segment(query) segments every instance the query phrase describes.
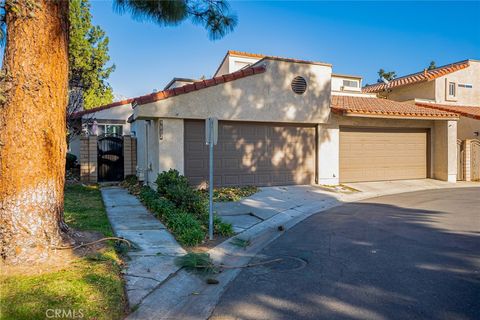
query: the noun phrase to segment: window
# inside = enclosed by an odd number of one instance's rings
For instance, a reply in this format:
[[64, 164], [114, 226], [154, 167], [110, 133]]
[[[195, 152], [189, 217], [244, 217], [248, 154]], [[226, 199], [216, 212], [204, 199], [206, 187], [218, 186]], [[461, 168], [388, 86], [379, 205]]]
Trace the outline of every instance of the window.
[[358, 81], [350, 80], [343, 80], [343, 86], [346, 87], [350, 87], [357, 88], [358, 86]]
[[123, 135], [123, 126], [121, 125], [116, 125], [100, 124], [96, 124], [96, 128], [95, 129], [95, 124], [89, 124], [88, 126], [88, 130], [89, 134], [94, 135]]
[[455, 97], [456, 95], [456, 87], [454, 82], [449, 82], [448, 85], [448, 93], [450, 97]]
[[456, 101], [457, 99], [457, 83], [453, 81], [450, 80], [452, 79], [445, 79], [445, 100], [450, 101]]

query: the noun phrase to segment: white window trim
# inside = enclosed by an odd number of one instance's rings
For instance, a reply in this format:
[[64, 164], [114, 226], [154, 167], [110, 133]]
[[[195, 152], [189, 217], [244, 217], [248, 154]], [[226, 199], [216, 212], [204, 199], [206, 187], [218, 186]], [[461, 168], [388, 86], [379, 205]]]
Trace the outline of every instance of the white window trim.
[[[445, 100], [448, 101], [457, 101], [458, 93], [458, 83], [447, 78], [445, 80]], [[450, 83], [454, 83], [455, 87], [455, 95], [450, 95]]]

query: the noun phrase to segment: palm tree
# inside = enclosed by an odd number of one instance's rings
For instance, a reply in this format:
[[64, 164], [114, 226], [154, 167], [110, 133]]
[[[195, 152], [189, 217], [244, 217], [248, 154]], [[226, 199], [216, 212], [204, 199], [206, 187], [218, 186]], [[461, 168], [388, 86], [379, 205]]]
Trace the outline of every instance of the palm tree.
[[[47, 259], [53, 246], [60, 244], [65, 238], [67, 228], [63, 221], [63, 200], [66, 145], [65, 136], [68, 75], [68, 0], [0, 0], [0, 29], [5, 36], [5, 51], [0, 82], [0, 255], [5, 263], [16, 264]], [[151, 21], [161, 26], [178, 24], [187, 19], [206, 28], [211, 39], [217, 39], [232, 31], [236, 24], [236, 17], [230, 14], [228, 4], [223, 0], [115, 0], [115, 9], [120, 13], [130, 13], [134, 19]]]

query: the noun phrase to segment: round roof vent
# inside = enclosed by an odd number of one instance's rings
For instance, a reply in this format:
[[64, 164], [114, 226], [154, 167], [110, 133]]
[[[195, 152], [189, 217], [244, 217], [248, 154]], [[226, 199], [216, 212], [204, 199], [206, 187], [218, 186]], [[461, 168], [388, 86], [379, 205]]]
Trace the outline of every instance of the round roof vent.
[[291, 85], [292, 90], [297, 94], [302, 94], [306, 91], [307, 87], [307, 83], [305, 79], [299, 75], [292, 80]]

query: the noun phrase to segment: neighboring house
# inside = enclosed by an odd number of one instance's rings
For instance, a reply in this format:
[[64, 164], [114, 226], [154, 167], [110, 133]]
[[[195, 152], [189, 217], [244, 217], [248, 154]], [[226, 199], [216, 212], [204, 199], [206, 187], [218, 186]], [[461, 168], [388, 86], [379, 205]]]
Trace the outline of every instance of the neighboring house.
[[331, 185], [345, 182], [432, 178], [455, 182], [457, 170], [457, 121], [459, 117], [456, 113], [413, 104], [392, 101], [361, 92], [361, 77], [332, 74], [332, 64], [229, 51], [226, 55], [212, 78], [179, 86], [169, 86], [166, 90], [134, 98], [132, 122], [137, 140], [137, 175], [151, 185], [159, 172], [173, 168], [178, 170], [196, 185], [204, 185], [208, 175], [208, 149], [205, 143], [204, 119], [216, 116], [219, 120], [219, 138], [215, 151], [215, 185], [256, 185], [261, 186], [318, 183]]
[[480, 130], [480, 84], [480, 61], [471, 59], [454, 63], [431, 70], [426, 70], [394, 79], [388, 83], [379, 83], [364, 87], [363, 92], [376, 94], [380, 97], [402, 102], [408, 102], [417, 104], [418, 106], [427, 107], [459, 113], [461, 115], [458, 126], [458, 138], [462, 140], [465, 139], [478, 139]]
[[454, 63], [430, 70], [426, 70], [397, 78], [388, 83], [380, 83], [364, 87], [362, 92], [371, 93], [392, 100], [411, 103], [417, 106], [456, 113], [460, 115], [457, 127], [457, 136], [459, 140], [458, 157], [458, 180], [480, 179], [480, 132], [480, 61], [471, 59]]
[[[85, 134], [93, 135], [114, 134], [121, 135], [131, 135], [130, 123], [127, 122], [128, 117], [132, 114], [132, 104], [133, 98], [120, 101], [102, 106], [74, 113], [71, 117], [72, 121], [76, 121], [76, 126], [82, 128], [79, 130]], [[77, 135], [72, 138], [69, 144], [69, 152], [77, 156], [78, 160], [80, 157], [80, 136]]]
[[132, 138], [131, 125], [127, 120], [132, 113], [132, 99], [127, 99], [99, 107], [74, 113], [70, 117], [71, 128], [77, 133], [69, 142], [69, 152], [75, 154], [80, 164], [80, 177], [83, 182], [89, 183], [93, 183], [105, 181], [119, 181], [124, 180], [125, 176], [135, 174], [136, 170], [136, 140]]

